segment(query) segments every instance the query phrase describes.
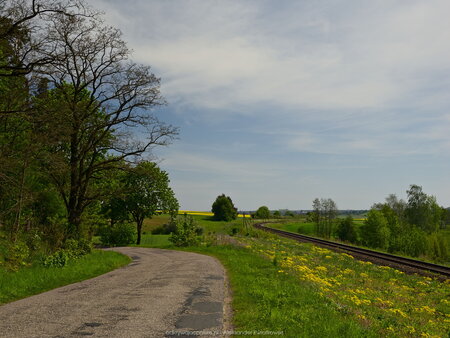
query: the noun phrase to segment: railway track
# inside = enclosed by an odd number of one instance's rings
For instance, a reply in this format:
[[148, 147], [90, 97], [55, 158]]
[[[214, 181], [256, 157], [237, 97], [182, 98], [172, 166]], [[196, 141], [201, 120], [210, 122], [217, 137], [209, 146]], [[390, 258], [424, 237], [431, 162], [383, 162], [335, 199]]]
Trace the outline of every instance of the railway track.
[[351, 253], [359, 258], [373, 261], [378, 264], [391, 265], [395, 266], [397, 268], [408, 267], [407, 271], [419, 272], [419, 271], [437, 274], [446, 278], [450, 278], [450, 267], [435, 264], [412, 259], [375, 251], [334, 242], [321, 239], [309, 236], [294, 233], [272, 228], [264, 226], [268, 223], [259, 223], [254, 225], [255, 228], [274, 233], [284, 237], [290, 238], [299, 241], [313, 243], [318, 245]]

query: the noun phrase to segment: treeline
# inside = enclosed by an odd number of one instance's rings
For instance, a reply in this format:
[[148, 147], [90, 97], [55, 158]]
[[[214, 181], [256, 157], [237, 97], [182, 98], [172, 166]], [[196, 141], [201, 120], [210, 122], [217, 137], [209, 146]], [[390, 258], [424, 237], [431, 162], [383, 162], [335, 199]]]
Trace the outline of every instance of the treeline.
[[389, 252], [403, 254], [415, 257], [425, 256], [437, 261], [444, 261], [449, 259], [450, 255], [447, 240], [441, 233], [450, 223], [450, 211], [438, 205], [434, 196], [427, 195], [419, 185], [411, 185], [407, 193], [407, 200], [405, 201], [392, 194], [387, 197], [384, 203], [376, 203], [367, 214], [367, 218], [360, 227], [356, 226], [351, 216], [341, 219], [335, 219], [337, 208], [330, 200], [315, 200], [313, 204], [317, 236], [329, 237], [333, 235], [342, 240], [347, 242], [364, 245], [373, 248], [385, 250]]
[[177, 136], [177, 129], [158, 120], [152, 109], [165, 103], [160, 93], [160, 79], [153, 74], [148, 66], [137, 64], [130, 60], [130, 52], [122, 38], [119, 30], [104, 24], [102, 16], [80, 0], [42, 1], [19, 1], [8, 0], [0, 2], [0, 245], [0, 262], [14, 256], [16, 251], [32, 250], [38, 242], [51, 250], [63, 247], [66, 241], [90, 238], [97, 227], [107, 221], [112, 226], [133, 220], [137, 225], [138, 242], [143, 219], [159, 210], [178, 210], [178, 204], [170, 187], [168, 176], [153, 163], [143, 160], [154, 147], [168, 144]]

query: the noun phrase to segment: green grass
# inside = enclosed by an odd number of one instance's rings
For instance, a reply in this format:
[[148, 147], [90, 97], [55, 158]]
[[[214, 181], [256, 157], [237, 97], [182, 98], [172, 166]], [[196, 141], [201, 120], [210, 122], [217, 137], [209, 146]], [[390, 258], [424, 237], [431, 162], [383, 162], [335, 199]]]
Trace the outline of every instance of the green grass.
[[291, 232], [298, 233], [306, 235], [314, 235], [315, 227], [314, 223], [296, 222], [290, 222], [286, 223], [279, 223], [269, 224], [268, 226], [278, 229]]
[[309, 244], [301, 243], [282, 238], [270, 237], [266, 238], [242, 238], [241, 242], [245, 243], [246, 247], [254, 253], [266, 257], [267, 261], [276, 263], [279, 268], [279, 274], [286, 274], [296, 277], [295, 283], [324, 297], [323, 306], [328, 306], [328, 301], [346, 313], [347, 317], [358, 321], [362, 327], [367, 327], [378, 336], [425, 336], [429, 335], [439, 337], [448, 336], [450, 319], [450, 302], [448, 298], [450, 291], [450, 282], [443, 283], [436, 279], [414, 275], [407, 275], [400, 271], [387, 267], [376, 266], [369, 262], [363, 262], [355, 259], [350, 255], [338, 253]]
[[[386, 267], [380, 267], [367, 262], [358, 261], [349, 255], [337, 253], [308, 244], [300, 243], [262, 232], [254, 231], [255, 237], [234, 237], [230, 240], [223, 236], [218, 245], [203, 246], [181, 249], [216, 256], [227, 269], [232, 291], [233, 323], [236, 331], [282, 331], [286, 337], [360, 337], [449, 336], [448, 328], [450, 321], [450, 302], [448, 298], [450, 291], [450, 283], [443, 283], [434, 279], [413, 275], [407, 275], [397, 270]], [[205, 217], [197, 216], [198, 223], [210, 232], [227, 233], [236, 223], [215, 222]], [[168, 245], [164, 248], [180, 249]]]
[[172, 244], [169, 240], [170, 235], [161, 235], [143, 234], [141, 240], [141, 246], [148, 247], [156, 247], [161, 248], [170, 247]]
[[376, 336], [354, 318], [348, 317], [346, 312], [308, 285], [301, 282], [293, 275], [279, 273], [280, 268], [260, 255], [242, 247], [221, 245], [201, 248], [191, 248], [187, 250], [210, 255], [217, 257], [227, 269], [232, 291], [233, 322], [236, 331], [266, 331], [283, 332], [283, 336], [290, 337], [364, 337]]
[[242, 227], [244, 221], [242, 218], [238, 218], [230, 222], [220, 221], [215, 221], [212, 216], [201, 216], [195, 215], [192, 216], [199, 226], [203, 228], [205, 233], [228, 234], [233, 227]]
[[165, 224], [170, 220], [170, 216], [168, 214], [165, 214], [161, 215], [155, 215], [151, 218], [144, 219], [142, 231], [145, 232], [150, 232], [159, 227], [160, 227]]
[[128, 257], [113, 251], [105, 251], [95, 250], [90, 254], [84, 256], [77, 260], [70, 261], [68, 265], [62, 268], [46, 268], [41, 265], [36, 264], [30, 267], [25, 267], [16, 272], [10, 272], [0, 269], [0, 304], [9, 302], [23, 298], [69, 284], [77, 282], [97, 276], [110, 271], [127, 264], [132, 260]]

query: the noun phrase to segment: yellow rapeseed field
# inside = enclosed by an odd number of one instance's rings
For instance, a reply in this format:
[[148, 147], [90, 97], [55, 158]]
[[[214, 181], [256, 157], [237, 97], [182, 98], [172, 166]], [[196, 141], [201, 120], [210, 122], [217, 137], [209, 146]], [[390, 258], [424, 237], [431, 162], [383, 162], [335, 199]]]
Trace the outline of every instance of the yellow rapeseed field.
[[[180, 214], [196, 215], [201, 216], [214, 216], [214, 214], [212, 212], [200, 211], [180, 210], [177, 212]], [[250, 215], [244, 214], [238, 214], [238, 217], [242, 218], [244, 217], [246, 218], [250, 218]]]

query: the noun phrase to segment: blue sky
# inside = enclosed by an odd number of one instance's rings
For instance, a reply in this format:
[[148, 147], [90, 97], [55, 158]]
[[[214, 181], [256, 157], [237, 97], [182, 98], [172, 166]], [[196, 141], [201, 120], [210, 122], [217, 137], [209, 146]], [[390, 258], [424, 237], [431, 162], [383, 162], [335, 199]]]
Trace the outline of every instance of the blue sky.
[[161, 119], [180, 127], [180, 138], [170, 146], [157, 151], [161, 167], [169, 173], [172, 185], [183, 209], [209, 210], [216, 196], [222, 193], [229, 195], [240, 210], [251, 210], [265, 204], [271, 209], [310, 209], [314, 197], [332, 198], [341, 209], [366, 209], [393, 192], [403, 199], [410, 184], [420, 184], [426, 193], [435, 195], [439, 204], [450, 207], [450, 20], [450, 2], [435, 0], [420, 1], [320, 0], [311, 1], [153, 0], [89, 0], [93, 7], [104, 11], [107, 22], [122, 30], [137, 62], [151, 65], [156, 75], [162, 78], [162, 92], [169, 104], [156, 112]]

